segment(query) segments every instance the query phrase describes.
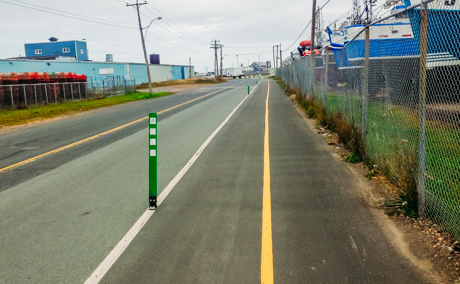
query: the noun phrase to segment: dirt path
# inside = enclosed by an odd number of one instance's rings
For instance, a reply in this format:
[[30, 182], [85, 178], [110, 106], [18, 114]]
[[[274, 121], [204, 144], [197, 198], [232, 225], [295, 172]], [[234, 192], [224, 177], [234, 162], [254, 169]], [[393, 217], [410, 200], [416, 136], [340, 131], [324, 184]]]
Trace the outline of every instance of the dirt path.
[[[194, 89], [202, 88], [211, 85], [215, 85], [213, 84], [182, 84], [180, 85], [176, 85], [168, 86], [153, 88], [153, 92], [155, 93], [160, 92], [169, 92], [178, 93], [189, 90]], [[137, 91], [142, 92], [149, 92], [149, 89], [140, 89]]]

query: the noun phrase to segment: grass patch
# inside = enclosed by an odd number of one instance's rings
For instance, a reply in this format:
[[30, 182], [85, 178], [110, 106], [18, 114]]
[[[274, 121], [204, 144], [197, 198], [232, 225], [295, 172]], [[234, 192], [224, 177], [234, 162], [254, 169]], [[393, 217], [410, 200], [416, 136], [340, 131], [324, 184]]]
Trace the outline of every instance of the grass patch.
[[[160, 87], [177, 85], [190, 84], [215, 84], [227, 82], [228, 81], [221, 77], [216, 77], [218, 78], [191, 78], [179, 80], [171, 80], [160, 82], [152, 82], [152, 87]], [[148, 83], [142, 83], [144, 84], [137, 85], [137, 89], [147, 89], [149, 88]]]
[[286, 85], [283, 80], [279, 77], [277, 76], [273, 78], [278, 84], [279, 85], [281, 89], [286, 90]]
[[142, 93], [133, 93], [126, 95], [109, 97], [97, 100], [79, 101], [71, 102], [60, 104], [52, 104], [45, 106], [33, 106], [26, 109], [14, 110], [0, 111], [0, 127], [10, 126], [24, 124], [32, 121], [52, 118], [60, 116], [93, 109], [98, 108], [121, 104], [128, 102], [153, 98], [170, 95], [170, 92], [163, 92], [154, 94]]
[[[359, 140], [361, 136], [360, 132], [362, 120], [361, 98], [355, 90], [348, 90], [342, 91], [329, 91], [327, 95], [326, 118], [319, 118], [325, 114], [317, 105], [321, 106], [321, 102], [316, 102], [312, 99], [299, 102], [309, 117], [316, 118], [318, 124], [325, 125], [338, 134], [341, 143], [347, 144], [352, 153], [346, 157], [350, 161], [356, 160], [357, 154], [361, 153], [365, 159], [365, 163], [370, 166], [377, 165], [379, 173], [385, 176], [389, 181], [397, 186], [400, 199], [407, 202], [403, 210], [405, 215], [417, 218], [418, 212], [418, 197], [417, 186], [419, 159], [419, 139], [418, 110], [411, 105], [390, 104], [386, 101], [377, 97], [370, 99], [368, 103], [368, 131], [365, 141]], [[460, 240], [460, 175], [460, 128], [458, 124], [427, 120], [426, 125], [425, 186], [425, 214], [438, 224], [442, 224]], [[284, 85], [280, 78], [275, 78], [286, 91], [295, 89]], [[371, 172], [367, 177], [372, 178]]]

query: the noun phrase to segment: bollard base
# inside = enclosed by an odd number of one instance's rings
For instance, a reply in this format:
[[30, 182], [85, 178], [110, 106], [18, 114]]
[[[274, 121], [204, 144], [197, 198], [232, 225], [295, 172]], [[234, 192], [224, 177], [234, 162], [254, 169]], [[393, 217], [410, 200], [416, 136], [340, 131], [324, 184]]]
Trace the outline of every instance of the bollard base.
[[157, 208], [157, 197], [155, 196], [149, 196], [149, 210], [156, 210]]

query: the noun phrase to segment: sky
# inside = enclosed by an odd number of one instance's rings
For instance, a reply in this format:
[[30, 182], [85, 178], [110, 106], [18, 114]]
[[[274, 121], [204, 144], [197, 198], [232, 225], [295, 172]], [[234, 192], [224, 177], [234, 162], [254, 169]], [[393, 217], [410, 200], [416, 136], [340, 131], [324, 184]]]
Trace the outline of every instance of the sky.
[[[242, 64], [247, 65], [255, 61], [273, 61], [272, 46], [280, 43], [285, 55], [296, 48], [299, 42], [310, 37], [311, 31], [310, 26], [300, 39], [296, 41], [311, 19], [312, 1], [276, 0], [234, 0], [230, 1], [200, 0], [191, 1], [181, 0], [168, 1], [147, 0], [147, 4], [140, 7], [142, 26], [147, 27], [153, 19], [161, 16], [162, 20], [155, 20], [149, 28], [146, 37], [147, 54], [160, 54], [161, 64], [189, 65], [189, 57], [197, 72], [213, 71], [214, 62], [214, 51], [211, 47], [211, 41], [218, 39], [223, 46], [224, 68], [235, 67]], [[39, 0], [0, 0], [0, 44], [0, 58], [25, 56], [24, 43], [47, 42], [50, 37], [55, 37], [61, 40], [86, 40], [90, 59], [94, 61], [105, 61], [106, 54], [112, 54], [115, 62], [144, 62], [143, 53], [136, 9], [132, 7], [127, 7], [126, 3], [134, 4], [136, 0]], [[352, 7], [352, 0], [332, 0], [322, 9], [325, 26], [338, 18]], [[317, 0], [317, 7], [324, 4], [329, 0]]]

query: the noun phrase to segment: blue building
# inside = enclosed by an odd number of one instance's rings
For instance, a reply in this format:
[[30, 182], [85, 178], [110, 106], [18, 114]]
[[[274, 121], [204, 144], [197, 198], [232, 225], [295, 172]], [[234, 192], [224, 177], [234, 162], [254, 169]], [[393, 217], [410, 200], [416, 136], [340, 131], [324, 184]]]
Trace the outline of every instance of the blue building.
[[39, 43], [33, 43], [25, 44], [25, 50], [27, 58], [39, 59], [55, 59], [65, 61], [88, 61], [88, 56], [87, 45], [85, 41], [79, 41], [75, 40], [71, 41], [60, 41], [56, 38], [52, 37], [49, 42]]

